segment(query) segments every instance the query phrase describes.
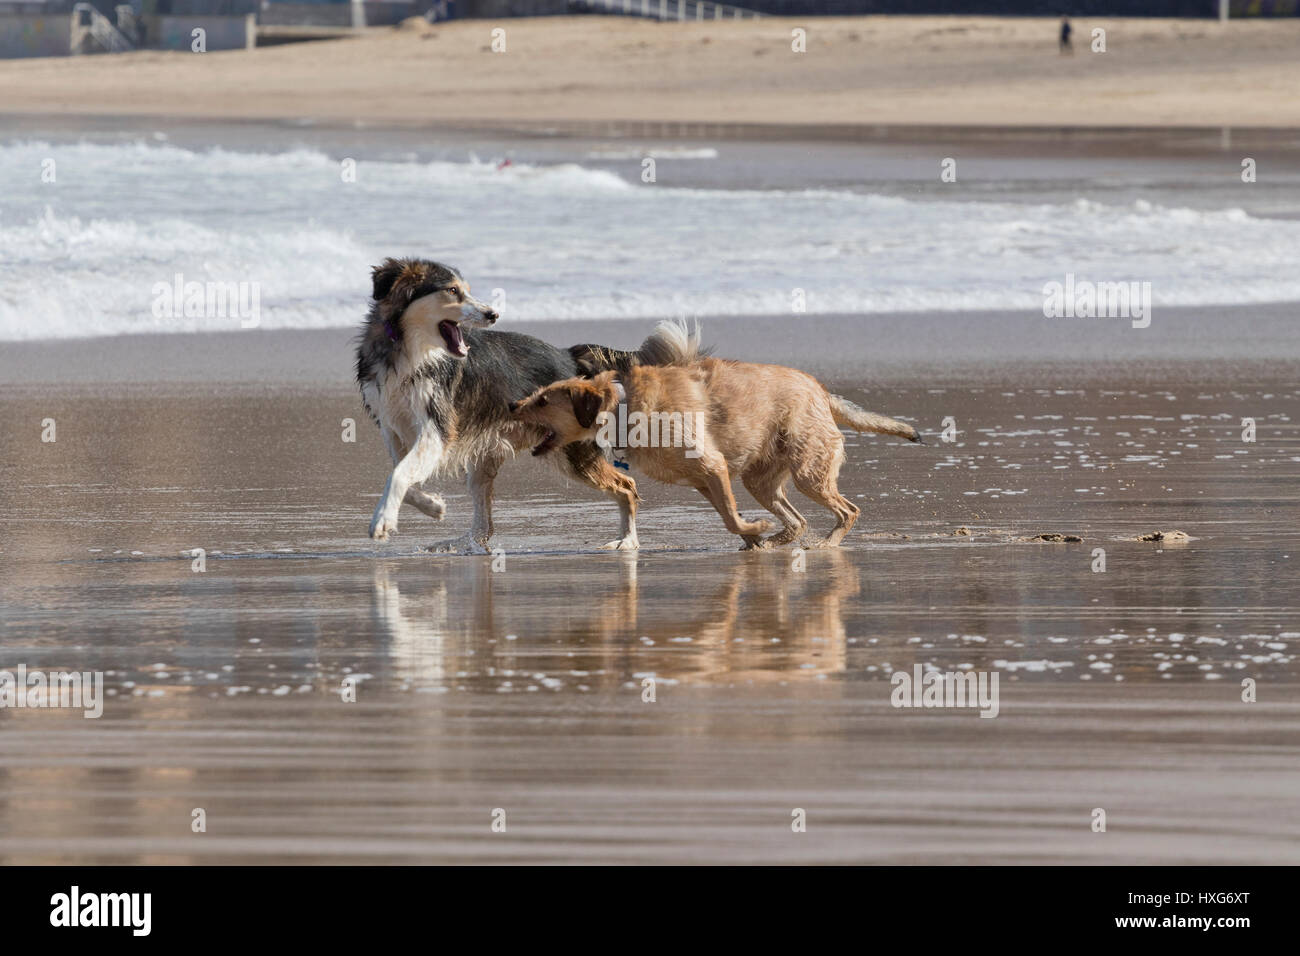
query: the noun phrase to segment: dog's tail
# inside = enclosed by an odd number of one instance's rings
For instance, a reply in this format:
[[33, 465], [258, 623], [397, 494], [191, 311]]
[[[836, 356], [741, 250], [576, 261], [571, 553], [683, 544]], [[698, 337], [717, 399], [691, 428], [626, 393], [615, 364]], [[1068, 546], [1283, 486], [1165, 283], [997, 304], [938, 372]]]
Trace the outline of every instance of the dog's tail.
[[686, 320], [682, 318], [675, 320], [662, 320], [637, 351], [641, 364], [659, 366], [685, 365], [695, 362], [709, 353], [701, 347], [701, 333], [698, 320], [691, 329]]
[[574, 346], [569, 349], [582, 375], [589, 377], [610, 370], [625, 372], [638, 365], [664, 366], [689, 364], [708, 355], [710, 350], [701, 347], [701, 335], [698, 322], [690, 329], [685, 319], [661, 321], [637, 350], [629, 351], [588, 344]]
[[828, 393], [833, 417], [837, 425], [851, 428], [859, 432], [868, 432], [894, 435], [919, 444], [924, 444], [923, 438], [913, 426], [863, 409], [854, 403], [838, 395]]

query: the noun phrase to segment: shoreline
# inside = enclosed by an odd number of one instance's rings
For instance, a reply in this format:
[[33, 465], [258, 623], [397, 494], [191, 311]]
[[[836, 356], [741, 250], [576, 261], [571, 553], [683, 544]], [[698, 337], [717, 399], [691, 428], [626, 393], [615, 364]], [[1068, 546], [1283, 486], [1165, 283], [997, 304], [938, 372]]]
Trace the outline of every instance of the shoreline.
[[[797, 366], [829, 381], [859, 381], [897, 385], [926, 381], [948, 385], [1005, 383], [1092, 386], [1187, 383], [1276, 383], [1288, 381], [1300, 343], [1300, 328], [1294, 321], [1297, 303], [1157, 307], [1150, 328], [1131, 329], [1126, 320], [1070, 320], [1007, 312], [949, 312], [712, 316], [699, 317], [705, 340], [726, 358]], [[354, 327], [131, 334], [91, 338], [6, 341], [0, 353], [0, 395], [54, 386], [62, 393], [219, 385], [225, 388], [352, 388]], [[589, 340], [619, 348], [635, 348], [659, 319], [510, 320], [497, 330], [527, 333], [561, 346]], [[829, 342], [857, 342], [847, 357]], [[262, 337], [258, 348], [249, 349], [250, 336]]]
[[[746, 122], [715, 121], [695, 122], [644, 120], [517, 119], [472, 121], [469, 117], [445, 122], [433, 119], [403, 122], [398, 118], [359, 120], [331, 117], [189, 115], [184, 113], [53, 113], [0, 108], [0, 129], [8, 139], [36, 132], [75, 132], [79, 134], [126, 136], [144, 133], [150, 125], [207, 131], [215, 127], [269, 128], [278, 132], [357, 134], [367, 132], [411, 135], [430, 132], [478, 141], [483, 138], [610, 141], [639, 139], [745, 143], [796, 142], [871, 145], [951, 143], [984, 144], [1011, 152], [1026, 145], [1088, 146], [1091, 156], [1129, 156], [1138, 148], [1147, 156], [1154, 151], [1177, 155], [1189, 152], [1221, 152], [1253, 147], [1300, 153], [1300, 126], [1217, 124], [1185, 125], [1072, 125], [1046, 124]], [[124, 128], [120, 120], [133, 119], [135, 128]]]

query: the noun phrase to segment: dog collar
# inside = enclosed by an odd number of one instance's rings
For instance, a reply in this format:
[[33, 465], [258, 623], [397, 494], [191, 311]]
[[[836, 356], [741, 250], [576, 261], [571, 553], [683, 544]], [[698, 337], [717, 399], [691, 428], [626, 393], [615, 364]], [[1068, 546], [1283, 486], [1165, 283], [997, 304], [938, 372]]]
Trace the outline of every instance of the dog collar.
[[389, 320], [385, 319], [383, 322], [383, 328], [388, 338], [395, 343], [399, 341], [397, 336]]

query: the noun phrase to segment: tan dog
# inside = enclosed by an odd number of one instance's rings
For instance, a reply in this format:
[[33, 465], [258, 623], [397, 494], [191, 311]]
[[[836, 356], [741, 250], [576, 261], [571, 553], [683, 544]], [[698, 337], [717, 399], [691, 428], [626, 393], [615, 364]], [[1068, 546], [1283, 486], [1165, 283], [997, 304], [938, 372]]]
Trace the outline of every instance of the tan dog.
[[[838, 523], [819, 546], [835, 547], [855, 523], [860, 510], [838, 492], [837, 481], [845, 444], [837, 425], [922, 441], [914, 427], [867, 411], [828, 391], [814, 377], [790, 368], [690, 356], [690, 360], [666, 366], [636, 366], [623, 371], [605, 371], [590, 379], [574, 378], [543, 387], [510, 408], [518, 420], [549, 429], [545, 439], [533, 452], [537, 456], [577, 441], [590, 441], [625, 452], [631, 465], [655, 480], [695, 487], [715, 506], [729, 530], [743, 538], [747, 547], [782, 545], [803, 537], [808, 523], [785, 497], [784, 486], [791, 477], [800, 492], [832, 511]], [[754, 498], [781, 521], [784, 529], [766, 540], [759, 539], [774, 526], [767, 520], [748, 522], [738, 514], [731, 487], [731, 475], [737, 474]]]

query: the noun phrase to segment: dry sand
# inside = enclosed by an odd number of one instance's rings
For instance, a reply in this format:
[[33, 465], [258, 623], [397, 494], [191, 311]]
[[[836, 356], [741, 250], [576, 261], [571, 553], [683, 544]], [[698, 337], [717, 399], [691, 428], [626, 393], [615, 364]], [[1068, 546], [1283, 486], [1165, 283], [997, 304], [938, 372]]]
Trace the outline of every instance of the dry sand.
[[[952, 17], [773, 18], [754, 22], [662, 24], [617, 16], [466, 21], [370, 30], [354, 38], [209, 54], [142, 52], [129, 55], [0, 61], [6, 112], [307, 119], [324, 122], [417, 125], [440, 122], [534, 124], [606, 121], [817, 124], [905, 124], [1035, 126], [1173, 126], [1300, 127], [1300, 21], [1219, 22], [1157, 19], [1076, 20], [1076, 55], [1058, 56], [1055, 19]], [[506, 53], [491, 53], [489, 30], [506, 29]], [[807, 53], [791, 52], [791, 30], [807, 29]], [[1089, 52], [1091, 30], [1106, 30], [1106, 53]]]

